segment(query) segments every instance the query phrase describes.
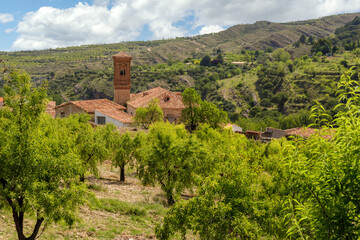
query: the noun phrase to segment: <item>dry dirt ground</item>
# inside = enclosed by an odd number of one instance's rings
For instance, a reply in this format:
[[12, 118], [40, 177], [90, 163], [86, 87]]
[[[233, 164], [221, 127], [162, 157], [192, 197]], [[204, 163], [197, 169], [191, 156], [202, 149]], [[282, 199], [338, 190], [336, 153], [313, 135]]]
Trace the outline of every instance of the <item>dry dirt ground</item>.
[[[100, 173], [99, 179], [92, 176], [87, 176], [86, 183], [96, 197], [89, 200], [89, 204], [81, 207], [78, 214], [79, 220], [70, 228], [63, 223], [49, 224], [39, 239], [109, 239], [126, 240], [131, 239], [136, 240], [151, 239], [155, 239], [154, 229], [157, 224], [160, 223], [167, 209], [164, 205], [165, 199], [159, 187], [143, 186], [135, 176], [135, 174], [128, 171], [126, 177], [125, 183], [119, 182], [119, 173], [118, 169], [112, 168], [110, 162], [106, 162], [99, 167]], [[0, 240], [16, 239], [16, 234], [10, 211], [4, 207], [0, 207]], [[34, 226], [34, 222], [31, 218], [25, 221], [25, 228], [28, 232]]]

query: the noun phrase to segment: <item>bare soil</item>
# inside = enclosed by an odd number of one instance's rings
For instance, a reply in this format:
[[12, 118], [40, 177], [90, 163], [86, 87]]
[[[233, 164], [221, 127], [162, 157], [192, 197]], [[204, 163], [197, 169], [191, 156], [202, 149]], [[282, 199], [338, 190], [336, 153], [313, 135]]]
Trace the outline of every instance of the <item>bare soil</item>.
[[[154, 229], [157, 224], [161, 222], [166, 209], [162, 204], [166, 201], [160, 187], [142, 186], [141, 182], [137, 179], [135, 173], [127, 170], [126, 177], [126, 182], [119, 182], [119, 169], [111, 167], [110, 162], [105, 162], [99, 167], [100, 173], [99, 179], [93, 176], [86, 177], [86, 183], [98, 199], [108, 200], [109, 199], [134, 204], [141, 207], [143, 204], [148, 206], [153, 204], [155, 209], [162, 209], [162, 211], [150, 210], [144, 215], [137, 216], [121, 213], [115, 213], [86, 206], [82, 206], [79, 210], [79, 220], [71, 229], [63, 223], [49, 224], [46, 228], [40, 239], [103, 239], [134, 240], [155, 239]], [[0, 209], [0, 240], [17, 239], [15, 229], [10, 211], [5, 208]], [[34, 225], [34, 221], [31, 218], [25, 222], [25, 228], [30, 232]]]

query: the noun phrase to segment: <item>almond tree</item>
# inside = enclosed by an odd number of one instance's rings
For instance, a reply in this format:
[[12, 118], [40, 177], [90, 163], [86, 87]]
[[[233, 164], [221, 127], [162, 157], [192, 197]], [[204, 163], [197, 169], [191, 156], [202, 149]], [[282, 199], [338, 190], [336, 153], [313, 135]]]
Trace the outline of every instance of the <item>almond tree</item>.
[[175, 202], [175, 196], [192, 187], [196, 181], [199, 169], [206, 154], [200, 143], [195, 136], [190, 134], [182, 125], [175, 126], [169, 123], [158, 122], [151, 126], [149, 133], [141, 150], [141, 154], [137, 155], [138, 165], [137, 169], [139, 177], [144, 184], [148, 184], [155, 185], [156, 183], [160, 184], [161, 188], [165, 193], [168, 204], [171, 205]]
[[[79, 182], [78, 176], [82, 173], [81, 163], [78, 155], [74, 148], [74, 140], [71, 136], [69, 129], [63, 127], [62, 120], [55, 120], [43, 113], [46, 102], [46, 88], [35, 89], [31, 86], [30, 77], [26, 74], [13, 71], [6, 82], [4, 99], [6, 107], [1, 109], [0, 116], [0, 201], [4, 201], [11, 209], [18, 239], [23, 240], [27, 239], [32, 240], [39, 236], [41, 226], [54, 221], [64, 220], [69, 224], [74, 223], [76, 207], [81, 204], [85, 193], [85, 186]], [[24, 220], [27, 216], [35, 216], [35, 223], [32, 233], [27, 238], [24, 233]]]
[[140, 148], [142, 143], [143, 136], [140, 132], [133, 138], [128, 131], [124, 134], [120, 134], [117, 130], [113, 130], [107, 137], [112, 162], [113, 166], [120, 168], [120, 181], [123, 182], [125, 181], [125, 167], [129, 165], [134, 165], [136, 156]]

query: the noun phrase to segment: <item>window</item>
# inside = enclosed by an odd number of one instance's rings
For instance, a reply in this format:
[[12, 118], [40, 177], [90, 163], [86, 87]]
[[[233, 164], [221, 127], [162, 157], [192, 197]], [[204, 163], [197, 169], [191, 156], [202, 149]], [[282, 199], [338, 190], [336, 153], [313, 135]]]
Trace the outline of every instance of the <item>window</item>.
[[168, 102], [170, 99], [169, 95], [168, 97], [167, 95], [164, 99], [164, 102]]
[[66, 112], [61, 112], [60, 115], [62, 118], [66, 116], [65, 113]]
[[97, 124], [101, 125], [105, 125], [106, 123], [106, 118], [102, 116], [97, 116]]
[[120, 70], [120, 75], [124, 76], [125, 74], [125, 70], [123, 69]]

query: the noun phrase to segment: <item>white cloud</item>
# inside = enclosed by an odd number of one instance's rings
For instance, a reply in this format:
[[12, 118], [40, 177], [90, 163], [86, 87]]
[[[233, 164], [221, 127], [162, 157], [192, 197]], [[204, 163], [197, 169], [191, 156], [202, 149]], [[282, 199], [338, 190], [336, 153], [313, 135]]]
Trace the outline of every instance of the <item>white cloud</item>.
[[14, 18], [12, 14], [6, 13], [0, 13], [0, 23], [6, 23], [14, 21]]
[[206, 34], [219, 32], [224, 30], [224, 28], [218, 25], [210, 25], [206, 26], [202, 27], [202, 28], [199, 32], [199, 34]]
[[10, 33], [15, 31], [17, 29], [13, 28], [9, 28], [5, 30], [5, 33], [9, 34]]
[[62, 10], [51, 7], [43, 7], [35, 12], [27, 13], [17, 27], [17, 31], [20, 35], [13, 44], [12, 48], [15, 50], [28, 49], [38, 49], [62, 47], [72, 45], [78, 45], [96, 43], [110, 43], [128, 40], [134, 40], [140, 36], [143, 26], [147, 23], [155, 39], [164, 38], [168, 38], [185, 35], [186, 31], [180, 27], [176, 27], [172, 23], [181, 20], [186, 14], [184, 11], [173, 8], [168, 8], [170, 1], [166, 4], [165, 2], [154, 0], [149, 1], [141, 0], [116, 1], [110, 8], [107, 4], [101, 4], [101, 1], [97, 1], [93, 6], [86, 3], [78, 3], [75, 7]]
[[92, 5], [79, 2], [76, 6], [66, 9], [58, 9], [50, 7], [43, 7], [34, 12], [27, 13], [17, 27], [19, 36], [13, 44], [13, 50], [26, 49], [37, 49], [96, 43], [109, 43], [130, 40], [135, 40], [139, 37], [144, 26], [148, 25], [154, 39], [169, 38], [189, 35], [190, 29], [201, 27], [200, 34], [221, 31], [226, 26], [242, 23], [250, 23], [260, 20], [267, 20], [281, 22], [303, 19], [309, 19], [339, 13], [360, 11], [360, 0], [305, 0], [301, 1], [293, 0], [199, 0], [195, 1], [190, 0], [94, 0]]

